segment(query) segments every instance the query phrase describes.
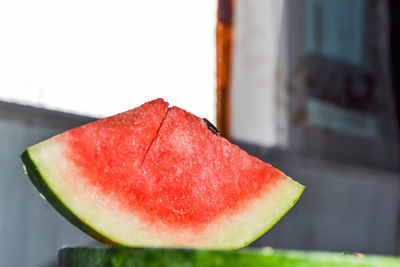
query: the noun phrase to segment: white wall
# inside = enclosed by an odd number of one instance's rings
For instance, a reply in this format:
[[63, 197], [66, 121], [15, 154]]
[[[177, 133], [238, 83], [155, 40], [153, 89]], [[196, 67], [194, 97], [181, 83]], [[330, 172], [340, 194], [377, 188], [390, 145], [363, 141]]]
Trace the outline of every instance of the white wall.
[[97, 116], [105, 116], [130, 109], [154, 98], [163, 97], [173, 105], [180, 106], [202, 117], [206, 117], [215, 122], [216, 113], [215, 74], [215, 34], [217, 1], [159, 0], [146, 1], [132, 0], [103, 1], [85, 0], [60, 1], [48, 0], [29, 1], [28, 0], [0, 1], [0, 99], [75, 113]]
[[282, 46], [282, 32], [283, 24], [284, 0], [239, 0], [236, 5], [232, 77], [232, 133], [232, 138], [249, 143], [263, 145], [268, 147], [286, 144], [286, 102], [284, 92], [278, 83], [278, 76], [284, 73], [278, 69], [281, 58], [280, 52], [285, 52]]

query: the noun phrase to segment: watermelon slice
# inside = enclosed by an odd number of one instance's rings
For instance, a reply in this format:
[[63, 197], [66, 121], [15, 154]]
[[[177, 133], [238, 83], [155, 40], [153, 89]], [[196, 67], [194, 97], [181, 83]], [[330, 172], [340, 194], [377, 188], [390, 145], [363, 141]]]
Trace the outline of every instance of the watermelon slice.
[[106, 243], [130, 246], [208, 248], [236, 248], [245, 246], [268, 230], [293, 206], [305, 188], [268, 164], [250, 155], [217, 134], [209, 123], [178, 107], [168, 107], [168, 103], [161, 99], [156, 99], [132, 110], [78, 127], [30, 147], [21, 155], [28, 175], [41, 194], [63, 215], [72, 223], [95, 238]]
[[365, 255], [358, 253], [312, 252], [288, 250], [275, 250], [271, 248], [251, 249], [232, 251], [198, 250], [166, 249], [151, 249], [116, 247], [68, 247], [59, 250], [58, 257], [58, 266], [61, 267], [99, 267], [150, 266], [162, 266], [167, 267], [171, 266], [212, 267], [261, 267], [306, 267], [380, 267], [396, 267], [400, 266], [400, 258], [387, 256]]

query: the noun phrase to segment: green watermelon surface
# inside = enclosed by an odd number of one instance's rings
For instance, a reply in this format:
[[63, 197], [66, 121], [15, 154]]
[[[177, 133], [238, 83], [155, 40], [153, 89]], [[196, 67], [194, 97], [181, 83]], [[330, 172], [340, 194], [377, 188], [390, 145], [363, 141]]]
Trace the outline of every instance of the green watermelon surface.
[[27, 174], [40, 192], [61, 214], [82, 230], [103, 242], [128, 246], [206, 248], [236, 248], [244, 246], [260, 236], [277, 222], [295, 203], [305, 188], [270, 165], [248, 154], [211, 130], [204, 120], [178, 107], [168, 107], [168, 103], [161, 99], [156, 99], [132, 110], [73, 129], [28, 148], [22, 155]]
[[359, 253], [351, 254], [327, 252], [313, 252], [280, 250], [276, 250], [269, 248], [232, 251], [194, 250], [170, 249], [153, 249], [110, 247], [97, 248], [91, 247], [78, 247], [74, 248], [64, 248], [59, 251], [58, 258], [58, 267], [68, 267], [72, 266], [77, 267], [146, 267], [151, 266], [178, 267], [182, 266], [191, 267], [287, 267], [396, 267], [400, 266], [400, 258], [385, 256], [364, 255]]

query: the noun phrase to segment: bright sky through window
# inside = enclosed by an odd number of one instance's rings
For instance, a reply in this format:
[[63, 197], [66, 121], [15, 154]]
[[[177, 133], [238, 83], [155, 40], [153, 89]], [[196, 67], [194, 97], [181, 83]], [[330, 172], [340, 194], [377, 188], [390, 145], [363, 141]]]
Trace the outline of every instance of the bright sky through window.
[[160, 97], [195, 114], [215, 121], [215, 33], [217, 1], [162, 0], [144, 1], [90, 1], [84, 0], [63, 1], [45, 0], [31, 1], [14, 0], [0, 2], [0, 99], [64, 111], [95, 116], [106, 116], [132, 108], [148, 100]]

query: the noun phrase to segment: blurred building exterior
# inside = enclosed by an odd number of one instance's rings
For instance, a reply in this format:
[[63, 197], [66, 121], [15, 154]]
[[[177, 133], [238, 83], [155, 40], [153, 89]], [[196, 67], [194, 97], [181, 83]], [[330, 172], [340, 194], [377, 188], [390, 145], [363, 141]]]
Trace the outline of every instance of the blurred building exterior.
[[65, 245], [82, 245], [95, 243], [95, 241], [83, 233], [68, 222], [51, 207], [39, 194], [25, 174], [19, 157], [25, 148], [66, 130], [94, 120], [91, 118], [19, 105], [0, 101], [0, 167], [1, 171], [0, 178], [0, 230], [1, 234], [0, 245], [0, 266], [36, 266], [45, 267], [55, 266], [57, 252], [59, 248]]
[[234, 141], [255, 155], [271, 163], [305, 184], [307, 188], [301, 200], [273, 230], [257, 241], [256, 245], [270, 245], [276, 247], [288, 247], [391, 254], [399, 253], [400, 168], [398, 120], [396, 90], [393, 77], [397, 75], [391, 65], [396, 59], [391, 52], [394, 48], [390, 33], [394, 23], [388, 1], [362, 0], [348, 1], [344, 0], [332, 1], [309, 0], [293, 1], [243, 1], [236, 1], [235, 12], [235, 34], [232, 73], [232, 136]]

